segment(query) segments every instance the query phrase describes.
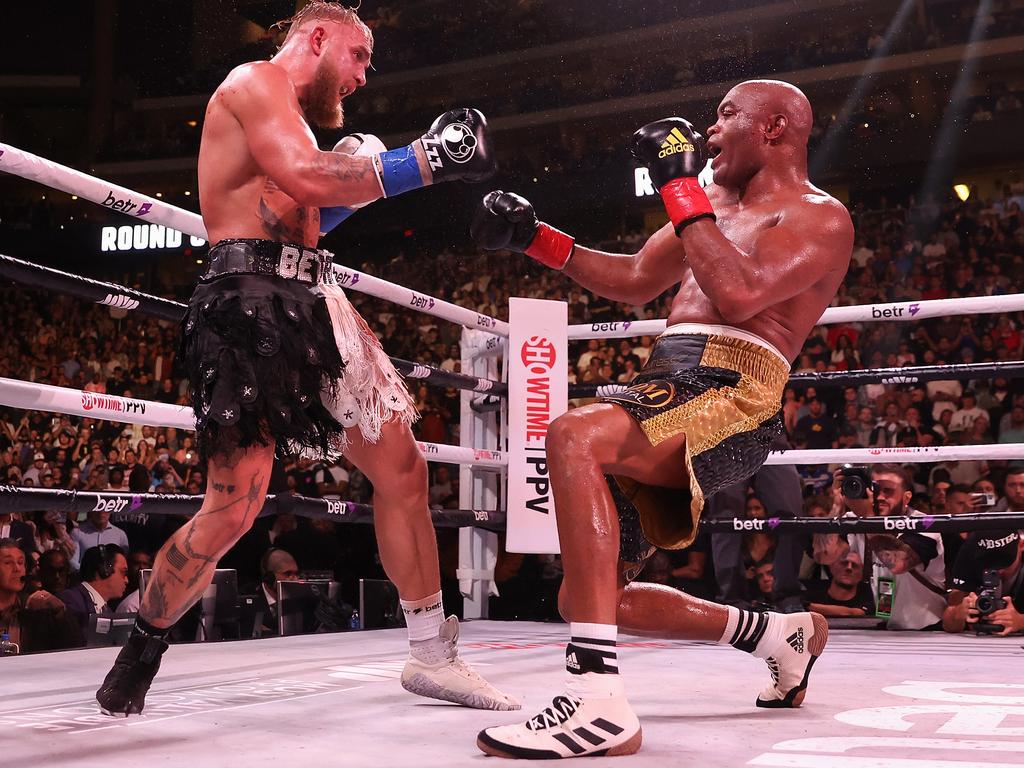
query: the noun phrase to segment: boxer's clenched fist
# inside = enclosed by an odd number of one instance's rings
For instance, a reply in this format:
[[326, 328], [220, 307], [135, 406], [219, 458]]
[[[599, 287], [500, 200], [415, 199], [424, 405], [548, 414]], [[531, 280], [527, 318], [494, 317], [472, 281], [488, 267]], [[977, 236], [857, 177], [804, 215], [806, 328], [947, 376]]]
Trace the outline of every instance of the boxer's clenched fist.
[[648, 167], [652, 181], [661, 194], [667, 211], [678, 235], [688, 225], [702, 218], [715, 219], [712, 207], [698, 180], [698, 176], [705, 167], [708, 157], [704, 138], [686, 119], [670, 117], [643, 126], [633, 135], [633, 154], [638, 161]]
[[474, 216], [470, 229], [471, 238], [484, 250], [507, 249], [523, 253], [552, 268], [563, 269], [571, 256], [576, 242], [572, 237], [538, 220], [533, 206], [529, 201], [517, 194], [495, 190], [484, 196]]
[[496, 172], [496, 163], [488, 135], [486, 117], [477, 109], [461, 108], [448, 111], [437, 118], [420, 140], [432, 173], [434, 183], [456, 180], [471, 182], [485, 181]]

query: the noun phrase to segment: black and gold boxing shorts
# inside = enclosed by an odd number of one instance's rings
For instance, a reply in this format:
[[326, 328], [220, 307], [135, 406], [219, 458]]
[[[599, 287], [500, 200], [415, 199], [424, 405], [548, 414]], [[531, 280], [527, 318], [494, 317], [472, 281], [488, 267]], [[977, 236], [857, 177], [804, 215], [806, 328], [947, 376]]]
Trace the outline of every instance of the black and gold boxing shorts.
[[[639, 425], [653, 446], [678, 435], [686, 435], [684, 465], [680, 467], [681, 481], [689, 488], [665, 488], [646, 485], [621, 475], [615, 478], [623, 493], [638, 510], [642, 534], [651, 545], [667, 549], [683, 549], [694, 541], [705, 499], [721, 489], [752, 476], [764, 462], [774, 439], [782, 433], [781, 399], [791, 368], [778, 351], [749, 333], [725, 327], [684, 324], [671, 326], [655, 343], [645, 367], [625, 391], [601, 399], [624, 408]], [[628, 563], [642, 553], [622, 551], [621, 558]]]

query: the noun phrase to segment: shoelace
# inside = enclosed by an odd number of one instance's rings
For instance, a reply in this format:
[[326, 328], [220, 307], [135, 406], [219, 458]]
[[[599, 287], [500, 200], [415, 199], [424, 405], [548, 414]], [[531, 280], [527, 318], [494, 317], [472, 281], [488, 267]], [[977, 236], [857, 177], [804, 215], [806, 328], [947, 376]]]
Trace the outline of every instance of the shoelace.
[[777, 686], [780, 676], [780, 669], [777, 660], [773, 657], [768, 657], [766, 661], [772, 676], [774, 682]]
[[538, 730], [550, 727], [556, 727], [570, 718], [581, 704], [581, 700], [566, 696], [556, 696], [552, 702], [552, 706], [548, 707], [527, 722], [527, 727], [532, 730]]

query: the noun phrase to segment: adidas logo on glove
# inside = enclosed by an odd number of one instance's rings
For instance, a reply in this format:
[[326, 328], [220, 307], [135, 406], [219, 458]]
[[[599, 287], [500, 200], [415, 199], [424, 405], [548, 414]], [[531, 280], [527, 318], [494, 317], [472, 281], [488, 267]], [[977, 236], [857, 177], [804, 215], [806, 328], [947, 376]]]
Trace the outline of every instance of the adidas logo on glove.
[[661, 150], [658, 155], [659, 158], [664, 158], [680, 152], [691, 152], [695, 151], [695, 147], [677, 127], [673, 127], [668, 135], [661, 145]]

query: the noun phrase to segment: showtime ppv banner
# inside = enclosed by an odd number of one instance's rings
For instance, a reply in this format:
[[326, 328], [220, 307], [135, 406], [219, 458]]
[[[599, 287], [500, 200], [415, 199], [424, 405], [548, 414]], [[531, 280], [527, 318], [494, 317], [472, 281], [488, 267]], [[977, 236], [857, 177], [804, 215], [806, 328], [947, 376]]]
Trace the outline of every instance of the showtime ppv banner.
[[566, 411], [568, 395], [567, 367], [568, 363], [567, 305], [563, 302], [518, 298], [511, 298], [510, 303], [510, 331], [507, 361], [509, 426], [508, 465], [507, 551], [521, 553], [554, 554], [560, 552], [545, 450], [548, 427], [551, 421]]

